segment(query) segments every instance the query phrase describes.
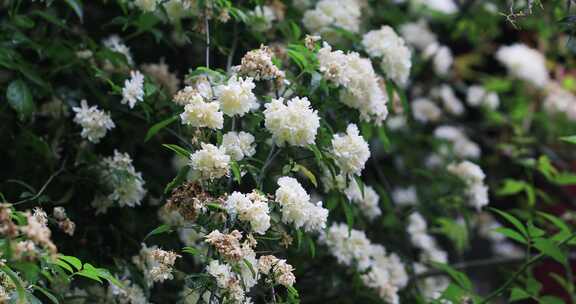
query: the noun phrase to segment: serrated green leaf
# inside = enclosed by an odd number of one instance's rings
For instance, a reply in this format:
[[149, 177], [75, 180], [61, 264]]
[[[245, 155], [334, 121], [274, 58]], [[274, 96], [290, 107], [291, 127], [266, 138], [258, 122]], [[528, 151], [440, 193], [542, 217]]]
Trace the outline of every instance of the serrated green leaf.
[[530, 294], [529, 294], [525, 291], [523, 289], [517, 288], [516, 287], [512, 289], [511, 292], [509, 300], [511, 302], [522, 300], [530, 298]]
[[234, 178], [238, 185], [242, 184], [241, 183], [241, 178], [242, 178], [240, 169], [238, 163], [235, 161], [231, 161], [230, 164], [231, 170], [233, 174]]
[[191, 168], [187, 166], [183, 166], [179, 171], [176, 177], [169, 183], [167, 185], [164, 190], [165, 195], [166, 194], [170, 193], [173, 189], [177, 187], [185, 181], [187, 176], [190, 169]]
[[555, 243], [551, 240], [543, 238], [540, 238], [533, 241], [535, 247], [544, 254], [563, 264], [566, 262], [566, 257], [561, 248]]
[[309, 169], [304, 166], [296, 163], [292, 169], [293, 171], [302, 173], [316, 188], [318, 187], [317, 180], [315, 176]]
[[175, 144], [162, 144], [162, 146], [166, 148], [171, 150], [179, 155], [180, 155], [186, 158], [187, 159], [190, 157], [191, 153], [187, 150]]
[[499, 227], [493, 230], [495, 231], [519, 242], [523, 244], [528, 244], [527, 239], [522, 235], [516, 231], [509, 228], [503, 227]]
[[573, 136], [569, 136], [561, 137], [560, 140], [573, 144], [576, 144], [576, 135], [571, 135]]
[[526, 239], [529, 235], [526, 228], [522, 223], [520, 223], [522, 222], [512, 215], [508, 213], [494, 208], [489, 208], [493, 211], [497, 213], [502, 217], [512, 224]]
[[468, 291], [472, 291], [472, 284], [470, 280], [466, 274], [457, 270], [446, 264], [432, 262], [432, 265], [437, 269], [446, 272], [454, 281], [457, 284], [464, 289]]
[[58, 259], [66, 262], [73, 266], [76, 270], [81, 270], [82, 268], [82, 261], [77, 258], [72, 256], [60, 255], [59, 254]]

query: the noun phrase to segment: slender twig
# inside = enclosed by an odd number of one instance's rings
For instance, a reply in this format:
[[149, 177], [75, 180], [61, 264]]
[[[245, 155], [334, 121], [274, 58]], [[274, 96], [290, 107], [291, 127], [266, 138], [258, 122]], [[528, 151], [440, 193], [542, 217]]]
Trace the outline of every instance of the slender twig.
[[51, 175], [50, 176], [38, 192], [32, 197], [21, 200], [13, 204], [14, 206], [17, 205], [22, 204], [26, 202], [35, 200], [41, 196], [55, 177], [56, 177], [65, 170], [66, 159], [62, 163], [61, 167]]
[[210, 69], [210, 49], [211, 45], [210, 38], [210, 34], [209, 19], [207, 14], [205, 14], [204, 19], [204, 28], [206, 36], [206, 48], [205, 52], [206, 64], [206, 68]]
[[[520, 269], [513, 274], [502, 286], [490, 294], [479, 303], [481, 304], [490, 303], [491, 301], [509, 288], [518, 278], [521, 275], [527, 270], [529, 266], [537, 262], [546, 256], [545, 254], [541, 253], [532, 258], [522, 265]], [[571, 241], [576, 235], [576, 231], [572, 235], [562, 241], [557, 245], [561, 246]]]
[[238, 43], [238, 33], [237, 24], [235, 24], [233, 30], [233, 40], [231, 48], [227, 58], [227, 71], [230, 71], [236, 51]]
[[259, 189], [262, 189], [263, 180], [265, 176], [267, 170], [270, 165], [275, 157], [279, 154], [280, 150], [275, 148], [277, 147], [273, 144], [270, 150], [267, 158], [263, 166], [262, 166], [260, 175], [258, 177], [258, 185]]

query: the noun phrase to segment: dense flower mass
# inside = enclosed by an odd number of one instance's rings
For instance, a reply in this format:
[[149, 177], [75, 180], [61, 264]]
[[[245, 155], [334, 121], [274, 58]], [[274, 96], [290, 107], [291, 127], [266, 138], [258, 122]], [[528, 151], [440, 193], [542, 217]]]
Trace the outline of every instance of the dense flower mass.
[[140, 304], [159, 303], [205, 304], [336, 303], [388, 304], [411, 303], [503, 303], [528, 300], [540, 303], [569, 303], [574, 297], [570, 267], [576, 211], [569, 199], [576, 181], [576, 60], [568, 1], [508, 0], [387, 0], [270, 0], [262, 1], [206, 0], [37, 1], [1, 0], [0, 41], [0, 88], [4, 101], [0, 110], [0, 156], [4, 161], [0, 176], [0, 303]]
[[314, 143], [316, 138], [317, 130], [320, 125], [320, 120], [317, 111], [313, 110], [307, 97], [295, 97], [285, 102], [283, 98], [275, 99], [265, 105], [264, 115], [265, 117], [265, 128], [271, 132], [274, 141], [278, 146], [282, 146], [286, 143], [290, 145], [303, 147]]

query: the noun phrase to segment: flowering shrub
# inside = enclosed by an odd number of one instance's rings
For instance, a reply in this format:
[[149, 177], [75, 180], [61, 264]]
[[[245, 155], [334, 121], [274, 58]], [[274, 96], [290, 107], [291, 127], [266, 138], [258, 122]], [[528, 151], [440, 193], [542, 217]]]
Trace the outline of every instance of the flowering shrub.
[[345, 0], [240, 1], [220, 0], [42, 0], [36, 1], [4, 0], [0, 2], [0, 85], [5, 101], [0, 108], [0, 156], [5, 162], [0, 173], [0, 303], [443, 303], [506, 303], [525, 300], [541, 303], [576, 303], [574, 255], [576, 210], [574, 206], [576, 123], [576, 79], [573, 56], [571, 1]]

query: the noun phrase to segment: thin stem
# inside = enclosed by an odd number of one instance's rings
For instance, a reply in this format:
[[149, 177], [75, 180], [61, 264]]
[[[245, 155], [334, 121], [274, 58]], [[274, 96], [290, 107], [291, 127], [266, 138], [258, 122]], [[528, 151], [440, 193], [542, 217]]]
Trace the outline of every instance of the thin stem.
[[280, 150], [275, 148], [277, 147], [273, 144], [270, 150], [267, 158], [263, 166], [262, 166], [260, 175], [258, 177], [258, 187], [261, 191], [262, 190], [263, 182], [267, 170], [270, 165], [275, 157], [279, 154]]
[[65, 167], [66, 160], [64, 160], [61, 167], [55, 172], [51, 175], [50, 176], [38, 192], [32, 197], [25, 199], [19, 201], [13, 204], [14, 206], [25, 203], [26, 202], [35, 200], [41, 196], [55, 177], [59, 175], [60, 173], [64, 171]]
[[237, 47], [238, 43], [238, 33], [237, 24], [234, 25], [233, 34], [233, 40], [230, 52], [229, 53], [227, 59], [227, 71], [230, 71], [233, 61]]
[[[521, 275], [533, 264], [545, 257], [546, 254], [540, 253], [522, 265], [520, 269], [516, 272], [499, 288], [490, 294], [479, 303], [481, 304], [490, 303], [491, 301], [509, 288], [518, 278]], [[567, 243], [575, 237], [576, 237], [576, 231], [573, 234], [558, 244], [560, 246]]]
[[210, 39], [210, 34], [209, 19], [207, 15], [208, 14], [205, 14], [204, 23], [206, 38], [206, 47], [205, 52], [206, 64], [206, 68], [210, 69], [210, 48], [211, 44]]

